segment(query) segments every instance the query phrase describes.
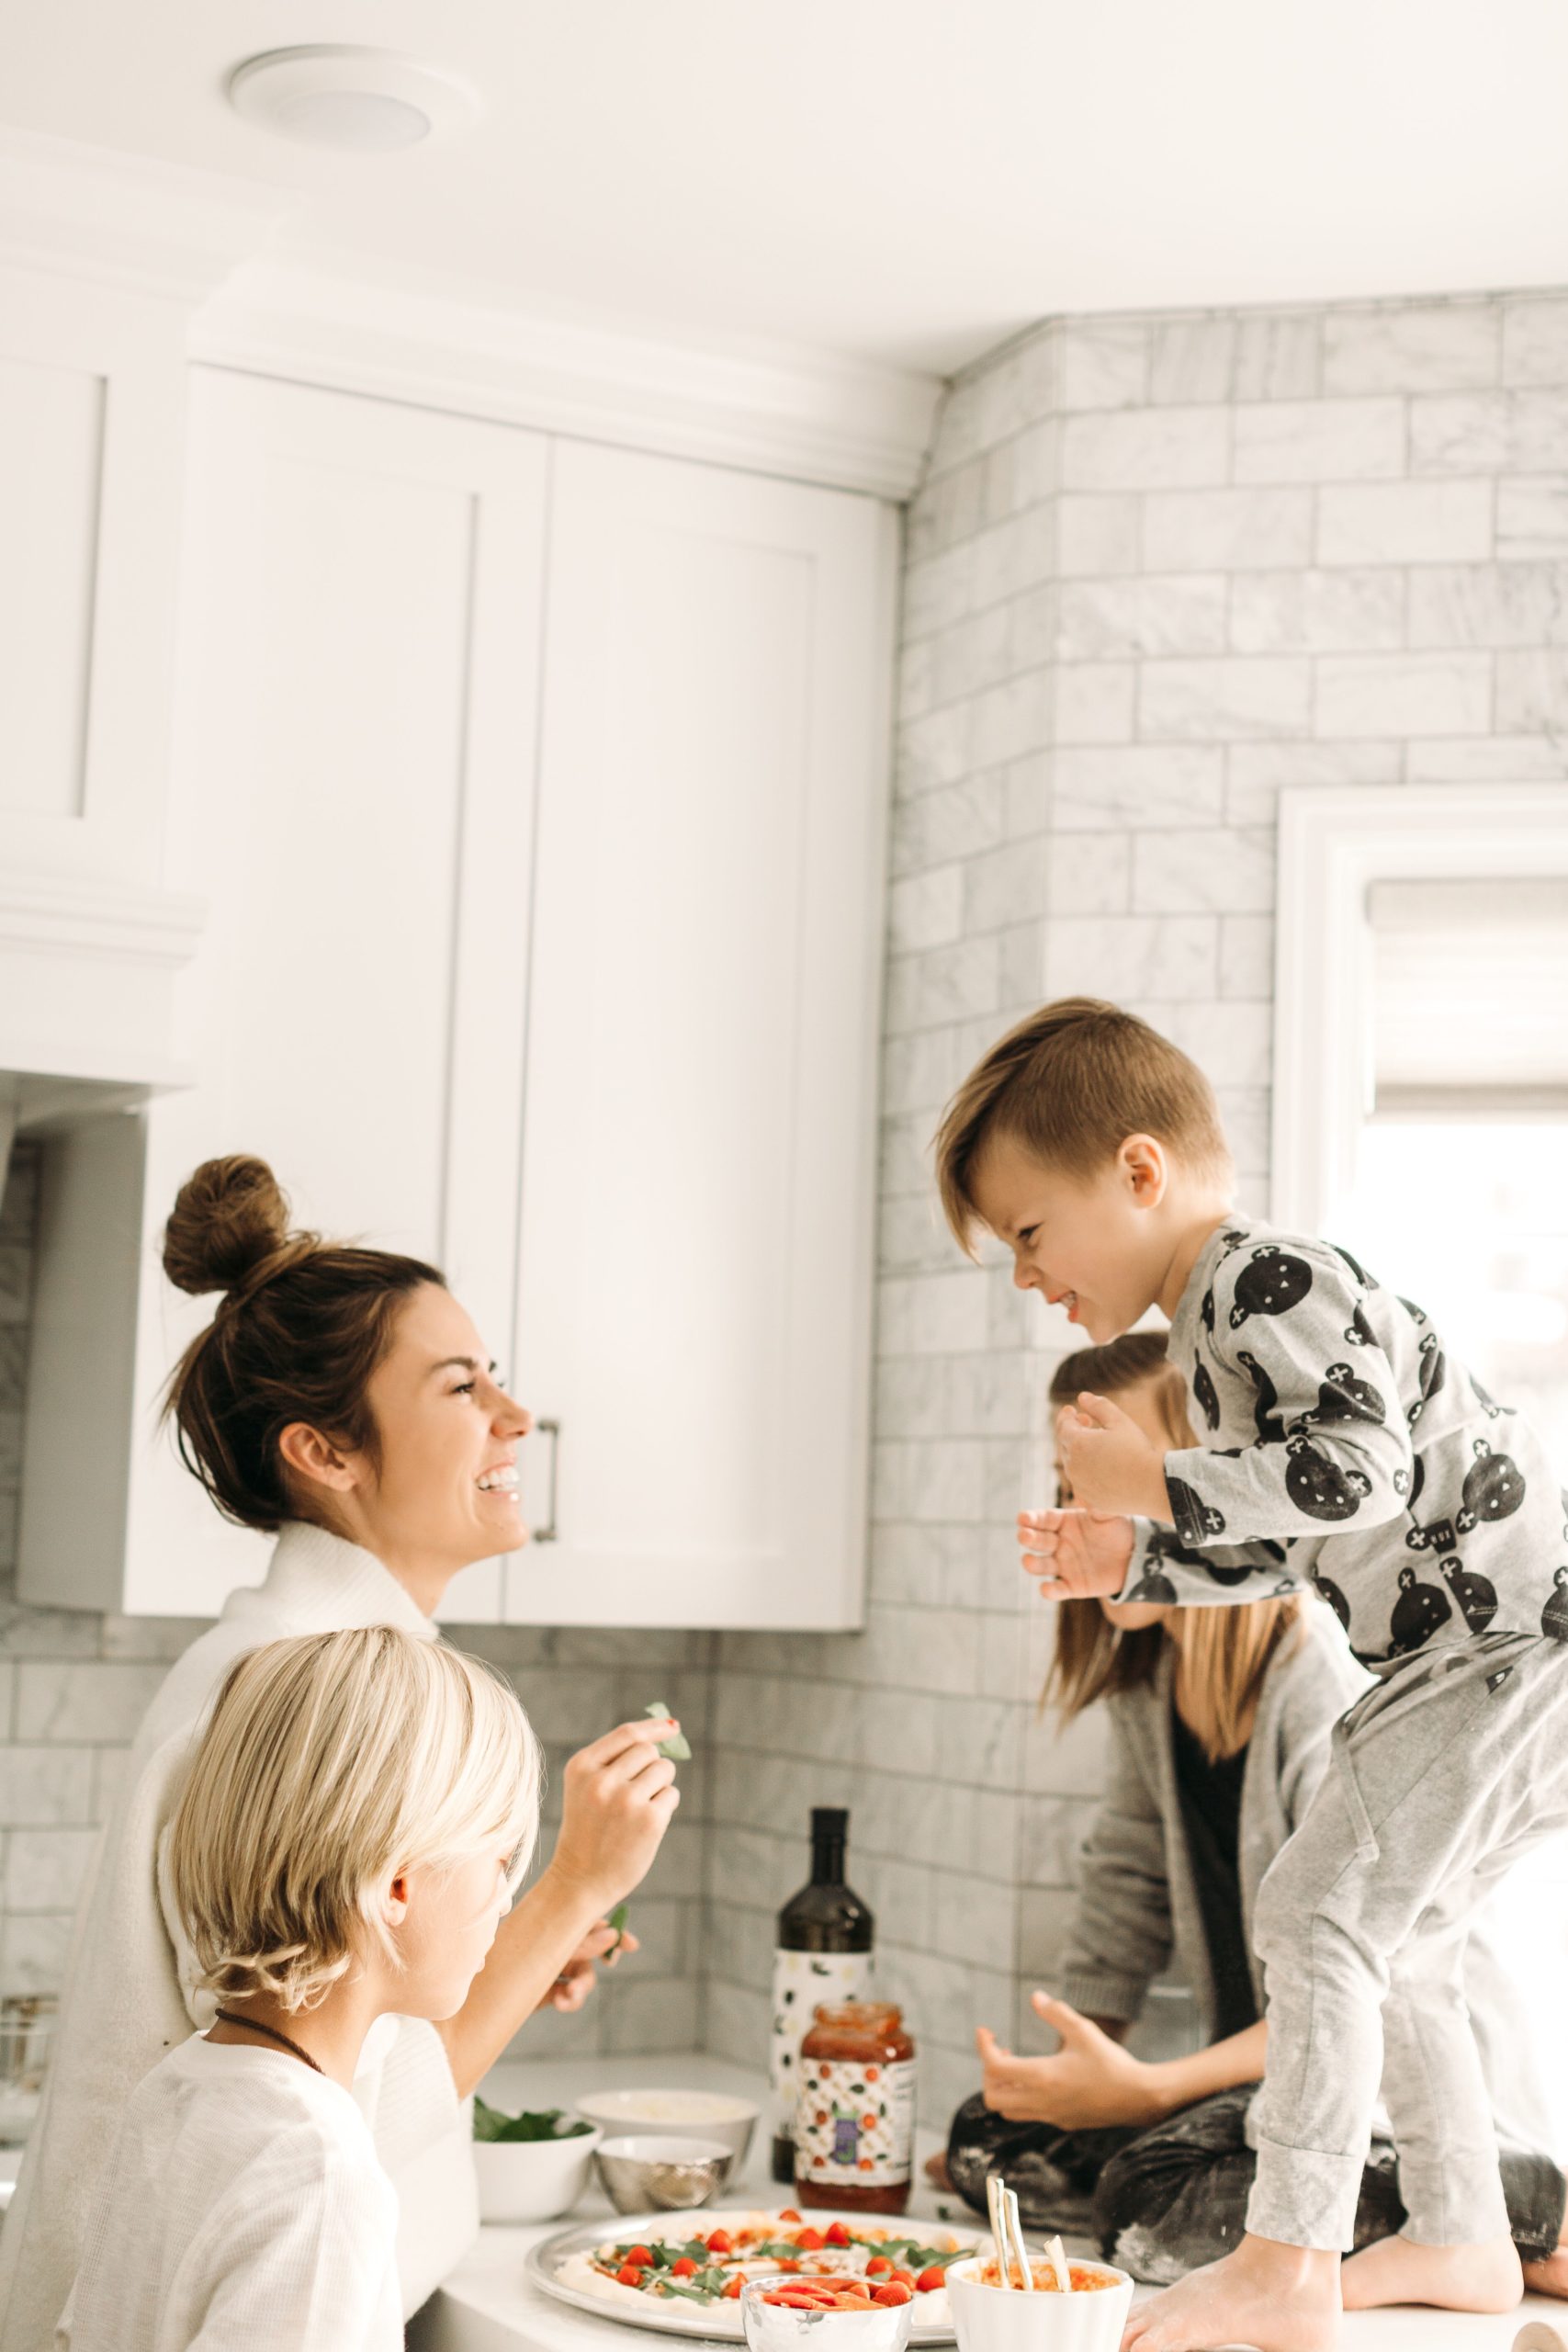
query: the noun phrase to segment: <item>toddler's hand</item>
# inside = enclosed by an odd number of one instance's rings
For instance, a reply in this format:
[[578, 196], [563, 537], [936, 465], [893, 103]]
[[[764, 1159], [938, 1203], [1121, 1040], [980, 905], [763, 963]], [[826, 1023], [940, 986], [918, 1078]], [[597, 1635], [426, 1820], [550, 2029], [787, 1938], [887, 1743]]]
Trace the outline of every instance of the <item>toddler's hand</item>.
[[1040, 1579], [1042, 1599], [1052, 1600], [1078, 1598], [1111, 1598], [1122, 1590], [1134, 1548], [1134, 1532], [1131, 1518], [1069, 1509], [1019, 1515], [1017, 1532], [1025, 1572]]
[[1058, 1453], [1065, 1479], [1076, 1501], [1093, 1512], [1132, 1512], [1161, 1519], [1169, 1513], [1162, 1455], [1126, 1412], [1106, 1398], [1083, 1391], [1075, 1406], [1064, 1406], [1057, 1421]]

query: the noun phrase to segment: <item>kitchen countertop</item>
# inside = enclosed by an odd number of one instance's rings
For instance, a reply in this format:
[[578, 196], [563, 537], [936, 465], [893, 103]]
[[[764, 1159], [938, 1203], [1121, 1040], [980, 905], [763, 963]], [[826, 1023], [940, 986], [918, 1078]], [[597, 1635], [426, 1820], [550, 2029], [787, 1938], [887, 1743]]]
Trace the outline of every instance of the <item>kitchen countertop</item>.
[[[568, 2217], [530, 2227], [481, 2229], [479, 2242], [409, 2327], [408, 2352], [634, 2352], [657, 2341], [650, 2334], [581, 2312], [540, 2293], [523, 2275], [527, 2250], [556, 2232], [613, 2211], [595, 2185]], [[675, 2056], [505, 2064], [495, 2068], [482, 2088], [491, 2102], [506, 2108], [568, 2106], [583, 2091], [653, 2086], [703, 2088], [730, 2092], [765, 2103], [761, 2078], [705, 2052]], [[1457, 2315], [1411, 2308], [1347, 2316], [1340, 2352], [1509, 2352], [1518, 2329], [1531, 2316], [1551, 2320], [1568, 2334], [1568, 2306], [1529, 2296], [1517, 2312], [1503, 2316]], [[767, 2205], [789, 2201], [788, 2194], [769, 2177], [769, 2150], [760, 2126], [743, 2177], [726, 2188], [722, 2199]], [[957, 2200], [940, 2198], [923, 2180], [923, 2160], [939, 2143], [935, 2134], [921, 2133], [917, 2142], [917, 2186], [909, 2210], [927, 2218], [972, 2219]]]

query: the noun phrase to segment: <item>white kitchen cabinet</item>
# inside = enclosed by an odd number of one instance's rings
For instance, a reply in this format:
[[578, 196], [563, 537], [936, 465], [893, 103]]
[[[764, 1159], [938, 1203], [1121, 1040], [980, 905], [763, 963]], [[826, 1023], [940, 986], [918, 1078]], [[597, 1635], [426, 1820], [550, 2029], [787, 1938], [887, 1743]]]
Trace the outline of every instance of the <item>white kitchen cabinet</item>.
[[[187, 881], [209, 904], [205, 940], [183, 986], [184, 1047], [198, 1080], [140, 1114], [140, 1186], [118, 1185], [108, 1226], [76, 1160], [106, 1164], [103, 1138], [84, 1129], [53, 1144], [33, 1357], [37, 1396], [68, 1390], [72, 1367], [92, 1363], [106, 1393], [129, 1390], [131, 1413], [94, 1418], [94, 1477], [61, 1474], [81, 1459], [81, 1419], [30, 1412], [20, 1572], [25, 1597], [157, 1613], [206, 1614], [265, 1566], [266, 1540], [224, 1527], [155, 1424], [167, 1367], [216, 1303], [184, 1299], [164, 1282], [156, 1259], [161, 1228], [180, 1181], [204, 1157], [245, 1148], [265, 1156], [291, 1193], [299, 1221], [436, 1260], [504, 1356], [511, 1338], [537, 672], [548, 445], [530, 433], [232, 375], [197, 371], [194, 377], [172, 833]], [[500, 1570], [471, 1569], [453, 1594], [470, 1619], [496, 1613]]]
[[[559, 1426], [524, 1449], [527, 1516], [540, 1524], [555, 1476], [557, 1539], [466, 1571], [449, 1594], [449, 1618], [580, 1624], [845, 1626], [859, 1620], [865, 1528], [878, 989], [897, 520], [875, 500], [230, 372], [196, 369], [192, 381], [168, 878], [209, 905], [201, 949], [179, 983], [180, 1055], [197, 1078], [121, 1122], [66, 1127], [49, 1146], [19, 1558], [25, 1598], [148, 1613], [207, 1614], [265, 1566], [266, 1540], [224, 1527], [156, 1424], [167, 1369], [214, 1306], [173, 1293], [157, 1265], [160, 1231], [180, 1182], [205, 1157], [254, 1149], [275, 1166], [302, 1223], [434, 1259], [534, 1411]], [[94, 1476], [77, 1476], [85, 1410], [95, 1433]]]
[[508, 1561], [504, 1613], [515, 1622], [676, 1626], [843, 1626], [859, 1623], [865, 1532], [877, 1021], [896, 520], [878, 502], [679, 461], [566, 442], [558, 450], [553, 491], [523, 1174], [517, 1378], [534, 1409], [559, 1426], [525, 1447], [526, 1512], [539, 1525], [554, 1488], [557, 1537]]
[[0, 266], [0, 867], [8, 876], [127, 889], [156, 884], [163, 852], [186, 379], [184, 309], [175, 300]]

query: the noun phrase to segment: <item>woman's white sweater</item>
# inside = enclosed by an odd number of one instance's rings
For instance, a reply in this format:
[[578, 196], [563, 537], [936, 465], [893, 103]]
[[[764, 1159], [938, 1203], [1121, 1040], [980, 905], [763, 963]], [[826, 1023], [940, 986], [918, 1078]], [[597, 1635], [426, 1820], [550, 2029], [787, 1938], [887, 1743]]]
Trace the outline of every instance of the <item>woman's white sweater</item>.
[[[387, 1623], [432, 1639], [437, 1629], [375, 1556], [319, 1529], [293, 1522], [282, 1531], [263, 1584], [231, 1595], [220, 1619], [171, 1669], [134, 1739], [76, 1917], [50, 2080], [0, 2239], [0, 2341], [8, 2352], [50, 2352], [79, 2264], [86, 2211], [132, 2089], [167, 2052], [210, 2021], [212, 2002], [196, 1992], [160, 1893], [160, 1854], [190, 1746], [235, 1657], [273, 1639]], [[458, 2100], [442, 2041], [428, 2022], [400, 2018], [395, 2038], [371, 2037], [355, 2093], [400, 2200], [398, 2262], [405, 2312], [423, 2301], [477, 2235], [478, 2208], [468, 2109]]]

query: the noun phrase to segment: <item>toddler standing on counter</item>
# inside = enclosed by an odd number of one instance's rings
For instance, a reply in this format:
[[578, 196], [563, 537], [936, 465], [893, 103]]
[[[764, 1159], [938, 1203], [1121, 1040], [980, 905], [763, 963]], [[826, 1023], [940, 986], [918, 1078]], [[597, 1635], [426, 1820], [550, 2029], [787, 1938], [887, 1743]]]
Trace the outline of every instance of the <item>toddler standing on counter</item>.
[[[1525, 1849], [1568, 1822], [1568, 1636], [1562, 1500], [1540, 1441], [1448, 1355], [1429, 1318], [1327, 1243], [1274, 1232], [1232, 1209], [1234, 1172], [1211, 1087], [1189, 1057], [1134, 1016], [1093, 999], [1048, 1004], [992, 1047], [949, 1105], [936, 1143], [944, 1208], [964, 1247], [981, 1222], [1013, 1250], [1016, 1283], [1062, 1305], [1097, 1342], [1124, 1331], [1158, 1306], [1203, 1443], [1163, 1452], [1114, 1404], [1085, 1393], [1059, 1428], [1064, 1467], [1078, 1508], [1025, 1516], [1020, 1538], [1045, 1596], [1217, 1604], [1315, 1588], [1342, 1619], [1356, 1654], [1381, 1679], [1336, 1729], [1330, 1772], [1260, 1891], [1255, 1922], [1270, 2020], [1247, 2233], [1235, 2252], [1133, 2313], [1124, 2342], [1145, 2352], [1187, 2352], [1237, 2340], [1267, 2352], [1331, 2352], [1342, 2305], [1417, 2301], [1477, 2312], [1512, 2309], [1521, 2292], [1489, 2104], [1460, 1977], [1465, 1939], [1479, 1905]], [[1381, 2076], [1399, 2161], [1406, 2229], [1339, 2266], [1351, 2229]]]
[[[1257, 2162], [1247, 2132], [1267, 2052], [1262, 1981], [1251, 1928], [1260, 1883], [1305, 1813], [1327, 1767], [1332, 1725], [1370, 1686], [1329, 1608], [1300, 1590], [1229, 1608], [1063, 1600], [1044, 1702], [1055, 1702], [1062, 1729], [1091, 1704], [1106, 1708], [1111, 1739], [1104, 1791], [1083, 1849], [1053, 1998], [1036, 1992], [1034, 2010], [1063, 2040], [1054, 2056], [1017, 2056], [978, 2029], [984, 2087], [954, 2114], [940, 2180], [985, 2214], [987, 2176], [1002, 2175], [1017, 2191], [1026, 2223], [1048, 2231], [1075, 2223], [1063, 2200], [1092, 2195], [1092, 2230], [1103, 2257], [1142, 2278], [1169, 2283], [1238, 2244]], [[1492, 1940], [1477, 1930], [1464, 1953], [1464, 1984], [1491, 2090], [1512, 2234], [1532, 2290], [1568, 2299], [1568, 2251], [1561, 2251], [1565, 2199], [1525, 2026]], [[1087, 1389], [1114, 1400], [1161, 1450], [1193, 1447], [1184, 1382], [1168, 1361], [1164, 1334], [1139, 1329], [1064, 1359], [1051, 1376], [1050, 1403], [1059, 1410]], [[1201, 2046], [1179, 2057], [1145, 2062], [1122, 2045], [1154, 1981], [1174, 1957], [1199, 2014]], [[1393, 2146], [1375, 2132], [1354, 2214], [1358, 2249], [1391, 2235], [1404, 2224]], [[1074, 1499], [1059, 1476], [1057, 1502]]]
[[189, 1939], [197, 1980], [218, 1996], [217, 2023], [173, 2050], [139, 2085], [128, 2103], [56, 2345], [74, 2352], [395, 2352], [404, 2339], [395, 2259], [396, 2198], [352, 2088], [364, 2043], [400, 2015], [446, 2020], [460, 2009], [526, 1861], [537, 1826], [539, 1769], [536, 1741], [512, 1692], [484, 1666], [445, 1645], [385, 1626], [278, 1640], [243, 1655], [230, 1671], [193, 1759], [166, 1849], [172, 1906]]

